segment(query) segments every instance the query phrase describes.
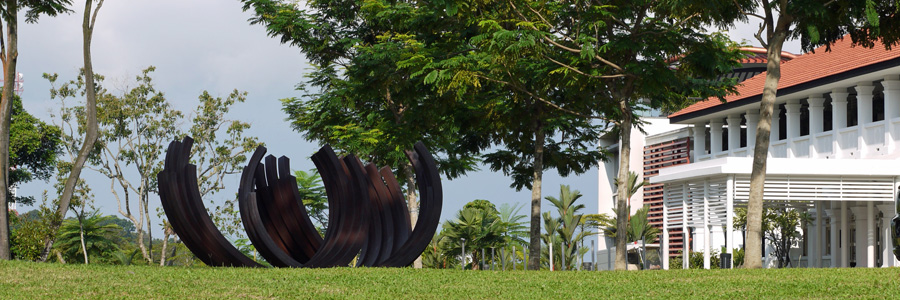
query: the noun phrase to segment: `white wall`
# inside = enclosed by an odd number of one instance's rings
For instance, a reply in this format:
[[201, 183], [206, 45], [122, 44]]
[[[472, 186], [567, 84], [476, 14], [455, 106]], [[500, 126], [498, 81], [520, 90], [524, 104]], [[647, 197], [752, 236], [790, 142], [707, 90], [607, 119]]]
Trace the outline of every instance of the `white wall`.
[[[614, 216], [614, 201], [613, 196], [616, 192], [615, 187], [615, 180], [618, 174], [619, 164], [619, 150], [617, 137], [610, 137], [599, 140], [599, 147], [613, 148], [609, 161], [601, 162], [599, 167], [598, 186], [598, 213]], [[631, 133], [631, 151], [629, 161], [629, 169], [639, 175], [639, 181], [643, 181], [643, 149], [645, 145], [647, 136], [650, 136], [686, 127], [688, 125], [670, 124], [668, 118], [653, 118], [647, 117], [642, 120], [648, 123], [644, 125], [644, 130], [647, 134], [642, 133], [641, 130], [633, 129]], [[630, 201], [632, 214], [643, 206], [643, 188], [640, 188]], [[598, 250], [604, 250], [615, 245], [607, 245], [603, 238], [598, 238]]]

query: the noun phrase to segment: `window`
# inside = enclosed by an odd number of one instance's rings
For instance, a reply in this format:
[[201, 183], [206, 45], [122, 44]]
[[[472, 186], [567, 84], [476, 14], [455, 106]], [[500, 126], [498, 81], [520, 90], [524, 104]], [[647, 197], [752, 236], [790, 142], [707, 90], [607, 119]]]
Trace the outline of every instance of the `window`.
[[778, 136], [777, 140], [781, 140], [786, 139], [787, 135], [787, 125], [786, 110], [783, 104], [782, 105], [778, 105], [779, 111], [779, 129]]
[[858, 125], [858, 107], [857, 98], [855, 94], [848, 95], [847, 112], [847, 127], [850, 127]]
[[805, 136], [809, 135], [810, 131], [810, 118], [809, 105], [806, 99], [801, 101], [800, 114], [800, 136]]
[[881, 121], [885, 119], [884, 95], [883, 92], [879, 92], [874, 95], [873, 100], [872, 118], [873, 122]]

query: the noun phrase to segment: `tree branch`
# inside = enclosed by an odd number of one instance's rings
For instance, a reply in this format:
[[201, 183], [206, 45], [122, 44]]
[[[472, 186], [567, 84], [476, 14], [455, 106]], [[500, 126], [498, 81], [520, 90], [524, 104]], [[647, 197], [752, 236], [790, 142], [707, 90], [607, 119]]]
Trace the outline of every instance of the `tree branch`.
[[475, 75], [476, 77], [484, 79], [493, 82], [506, 85], [512, 87], [517, 90], [527, 95], [532, 98], [544, 103], [552, 108], [580, 117], [592, 119], [607, 120], [606, 118], [599, 116], [592, 116], [586, 115], [564, 108], [541, 97], [532, 93], [527, 90], [509, 82], [501, 80], [495, 79], [480, 75]]

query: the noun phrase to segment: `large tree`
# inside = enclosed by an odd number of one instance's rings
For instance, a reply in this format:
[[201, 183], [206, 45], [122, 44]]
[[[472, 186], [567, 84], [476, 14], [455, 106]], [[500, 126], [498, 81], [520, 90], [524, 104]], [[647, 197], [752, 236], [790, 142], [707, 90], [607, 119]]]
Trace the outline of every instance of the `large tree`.
[[[466, 54], [470, 56], [485, 55], [473, 68], [456, 72], [448, 77], [451, 83], [466, 83], [477, 86], [485, 82], [499, 83], [509, 88], [514, 100], [519, 98], [534, 103], [531, 110], [525, 110], [506, 122], [523, 122], [514, 128], [530, 128], [518, 140], [529, 139], [528, 145], [533, 146], [533, 163], [518, 165], [534, 170], [527, 178], [532, 181], [531, 252], [539, 251], [540, 215], [540, 182], [542, 170], [555, 163], [564, 176], [570, 171], [578, 172], [577, 164], [565, 164], [566, 159], [579, 163], [596, 162], [598, 156], [591, 157], [583, 145], [592, 137], [590, 126], [600, 119], [613, 126], [620, 140], [618, 182], [626, 182], [629, 170], [631, 129], [640, 126], [639, 112], [648, 109], [675, 110], [702, 98], [714, 96], [722, 97], [733, 91], [734, 80], [713, 80], [733, 68], [741, 55], [737, 47], [723, 34], [706, 32], [703, 27], [724, 19], [719, 15], [707, 15], [701, 6], [687, 6], [680, 1], [611, 1], [555, 2], [520, 0], [507, 0], [487, 3], [473, 12], [466, 13], [477, 19], [484, 33], [471, 41], [477, 49]], [[625, 185], [619, 185], [617, 203], [620, 227], [627, 226], [627, 193]], [[545, 138], [554, 136], [554, 132], [566, 142], [577, 141], [567, 148], [559, 147], [560, 155], [545, 157], [555, 148], [542, 146]], [[625, 269], [624, 237], [616, 240], [617, 250], [617, 269]], [[556, 132], [548, 130], [554, 122], [564, 121]], [[533, 256], [529, 267], [536, 268], [539, 260]], [[570, 136], [564, 130], [572, 130], [578, 135]], [[507, 132], [509, 128], [497, 128]]]
[[777, 1], [763, 0], [739, 0], [737, 1], [719, 1], [718, 5], [705, 7], [722, 7], [733, 6], [725, 9], [737, 9], [741, 14], [735, 15], [734, 21], [760, 20], [759, 29], [755, 36], [761, 45], [767, 49], [767, 64], [765, 81], [760, 106], [760, 119], [757, 127], [750, 186], [750, 192], [747, 213], [747, 235], [744, 268], [762, 268], [762, 244], [763, 199], [772, 117], [780, 76], [781, 54], [785, 40], [798, 39], [804, 51], [810, 51], [819, 46], [826, 45], [826, 52], [831, 44], [842, 39], [848, 34], [854, 44], [872, 48], [877, 43], [883, 44], [887, 49], [900, 43], [900, 16], [897, 12], [900, 7], [900, 1], [850, 0], [821, 1], [817, 0], [781, 0]]
[[[9, 186], [10, 192], [19, 184], [29, 182], [35, 179], [45, 180], [49, 179], [55, 170], [62, 143], [62, 134], [59, 127], [44, 122], [24, 110], [20, 98], [16, 95], [13, 100], [10, 140], [10, 157]], [[35, 199], [31, 196], [16, 195], [8, 200], [28, 205], [33, 204]]]
[[315, 69], [302, 86], [303, 97], [282, 100], [292, 126], [308, 140], [330, 145], [342, 152], [360, 155], [363, 159], [381, 166], [389, 166], [399, 169], [396, 176], [404, 183], [412, 222], [415, 226], [418, 209], [414, 172], [404, 153], [421, 139], [436, 154], [440, 169], [447, 178], [453, 178], [475, 168], [475, 152], [488, 144], [482, 139], [464, 140], [458, 133], [480, 123], [463, 121], [482, 114], [458, 102], [455, 94], [442, 95], [415, 76], [423, 64], [465, 50], [464, 37], [471, 32], [439, 11], [420, 8], [420, 3], [412, 1], [308, 1], [303, 8], [293, 1], [275, 0], [242, 0], [245, 10], [252, 10], [251, 24], [263, 24], [270, 35], [300, 48]]
[[[81, 140], [80, 150], [74, 158], [68, 172], [56, 211], [57, 216], [51, 224], [51, 232], [55, 232], [61, 225], [60, 221], [64, 218], [76, 192], [77, 186], [80, 181], [80, 174], [99, 136], [96, 103], [98, 89], [94, 77], [91, 50], [91, 46], [94, 28], [99, 11], [103, 4], [104, 0], [97, 0], [96, 8], [92, 6], [96, 0], [86, 0], [83, 15], [82, 31], [83, 61], [84, 91], [86, 100], [83, 132], [84, 136]], [[55, 236], [51, 236], [46, 242], [41, 257], [41, 261], [46, 261], [53, 246]]]
[[[11, 100], [14, 94], [16, 76], [17, 78], [18, 40], [19, 12], [25, 10], [25, 23], [36, 23], [41, 15], [55, 16], [62, 13], [67, 13], [71, 11], [67, 6], [71, 4], [71, 0], [5, 0], [0, 2], [0, 17], [3, 21], [0, 25], [0, 61], [3, 65], [3, 78], [4, 82], [0, 102], [0, 191], [8, 191], [10, 183], [9, 179], [10, 163], [10, 129], [13, 106]], [[0, 196], [0, 216], [0, 259], [7, 260], [11, 259], [10, 247], [9, 216], [6, 208], [9, 202], [8, 193], [2, 192]], [[6, 31], [6, 40], [3, 41], [3, 31]]]

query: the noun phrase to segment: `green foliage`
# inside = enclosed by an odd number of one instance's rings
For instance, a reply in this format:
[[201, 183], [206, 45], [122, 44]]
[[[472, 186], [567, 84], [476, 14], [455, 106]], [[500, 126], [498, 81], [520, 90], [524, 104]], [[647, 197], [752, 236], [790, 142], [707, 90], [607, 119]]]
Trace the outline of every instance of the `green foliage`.
[[[9, 185], [11, 189], [20, 184], [29, 182], [35, 179], [45, 180], [49, 179], [55, 170], [58, 156], [61, 150], [62, 142], [62, 133], [60, 128], [42, 121], [25, 111], [19, 97], [13, 97], [10, 129], [9, 164], [14, 167], [9, 171]], [[28, 205], [33, 205], [35, 198], [26, 196], [17, 196], [13, 201]]]
[[[811, 216], [807, 213], [797, 209], [789, 208], [784, 208], [764, 207], [761, 226], [765, 240], [772, 244], [775, 249], [774, 254], [777, 259], [779, 268], [786, 267], [792, 263], [791, 258], [789, 254], [792, 244], [799, 242], [803, 238], [803, 233], [797, 229], [802, 223], [811, 221]], [[744, 230], [747, 221], [746, 208], [736, 208], [734, 217], [735, 227]], [[741, 252], [741, 263], [743, 263], [743, 249]]]
[[733, 268], [738, 268], [742, 266], [743, 265], [744, 257], [745, 252], [744, 249], [736, 248], [732, 250], [732, 255]]
[[[584, 239], [594, 234], [594, 232], [586, 231], [580, 226], [585, 219], [584, 215], [577, 212], [585, 208], [584, 204], [575, 204], [575, 202], [583, 196], [579, 191], [570, 189], [569, 185], [561, 185], [560, 190], [559, 199], [552, 196], [544, 197], [557, 209], [558, 217], [556, 218], [551, 217], [549, 212], [545, 212], [543, 216], [545, 232], [542, 236], [545, 246], [549, 248], [549, 244], [552, 240], [554, 249], [554, 269], [558, 269], [572, 270], [578, 267], [577, 264], [579, 258], [589, 251], [583, 244]], [[561, 260], [556, 258], [565, 258], [565, 263], [564, 267]], [[547, 257], [547, 262], [549, 267], [549, 257]]]
[[301, 6], [292, 1], [266, 0], [242, 0], [245, 10], [252, 10], [251, 24], [263, 24], [270, 35], [299, 48], [316, 69], [307, 76], [307, 82], [299, 85], [302, 98], [291, 98], [282, 100], [292, 126], [308, 140], [330, 145], [339, 151], [367, 155], [362, 158], [377, 165], [399, 167], [398, 177], [405, 179], [413, 175], [404, 152], [421, 139], [437, 157], [441, 172], [449, 178], [457, 177], [476, 167], [475, 151], [487, 146], [486, 142], [478, 140], [465, 141], [458, 133], [476, 122], [461, 122], [476, 111], [452, 97], [440, 95], [420, 79], [413, 79], [422, 64], [465, 48], [458, 35], [461, 31], [457, 22], [443, 20], [430, 5], [421, 6], [408, 2], [368, 1], [308, 1]]
[[802, 232], [798, 229], [802, 223], [808, 222], [812, 219], [809, 214], [798, 209], [774, 208], [764, 209], [763, 223], [765, 224], [763, 233], [766, 240], [768, 240], [775, 248], [774, 254], [778, 261], [778, 267], [781, 268], [793, 265], [790, 255], [790, 250], [793, 244], [800, 241], [802, 237]]
[[[470, 207], [460, 210], [457, 214], [456, 219], [445, 222], [442, 229], [441, 234], [440, 247], [445, 256], [456, 255], [469, 256], [473, 263], [471, 269], [478, 269], [482, 257], [481, 250], [490, 251], [490, 248], [502, 248], [505, 244], [504, 234], [506, 230], [506, 226], [496, 214], [496, 210], [493, 211]], [[465, 239], [465, 248], [467, 253], [461, 253], [462, 239]], [[473, 204], [474, 201], [469, 203], [477, 207], [477, 203]], [[489, 255], [484, 261], [489, 262]]]
[[11, 234], [10, 249], [14, 259], [33, 261], [39, 259], [44, 246], [44, 240], [52, 234], [50, 227], [51, 222], [56, 216], [55, 212], [49, 208], [45, 200], [39, 208], [22, 214], [10, 214], [10, 226]]
[[[84, 263], [84, 252], [82, 248], [82, 241], [87, 252], [88, 260], [92, 262], [101, 262], [110, 263], [116, 261], [115, 254], [119, 252], [119, 247], [114, 241], [114, 235], [120, 232], [120, 227], [113, 223], [108, 223], [114, 216], [102, 216], [96, 211], [88, 213], [80, 219], [66, 219], [60, 228], [55, 246], [63, 255], [67, 263]], [[101, 225], [105, 221], [105, 225]]]
[[[650, 225], [648, 218], [649, 206], [645, 206], [640, 209], [630, 216], [628, 223], [629, 227], [627, 229], [627, 243], [643, 240], [647, 243], [654, 243], [660, 233], [659, 229]], [[615, 237], [617, 236], [617, 217], [612, 217], [611, 219], [603, 220], [601, 224], [602, 227], [606, 236]]]
[[326, 192], [319, 175], [316, 170], [311, 170], [307, 172], [300, 170], [294, 172], [302, 201], [309, 215], [317, 223], [317, 228], [321, 234], [328, 228], [328, 218], [327, 214], [328, 206], [328, 201]]
[[499, 218], [500, 214], [495, 205], [487, 200], [480, 199], [476, 199], [464, 205], [463, 209], [467, 209], [470, 208], [484, 211], [491, 215], [494, 218]]

